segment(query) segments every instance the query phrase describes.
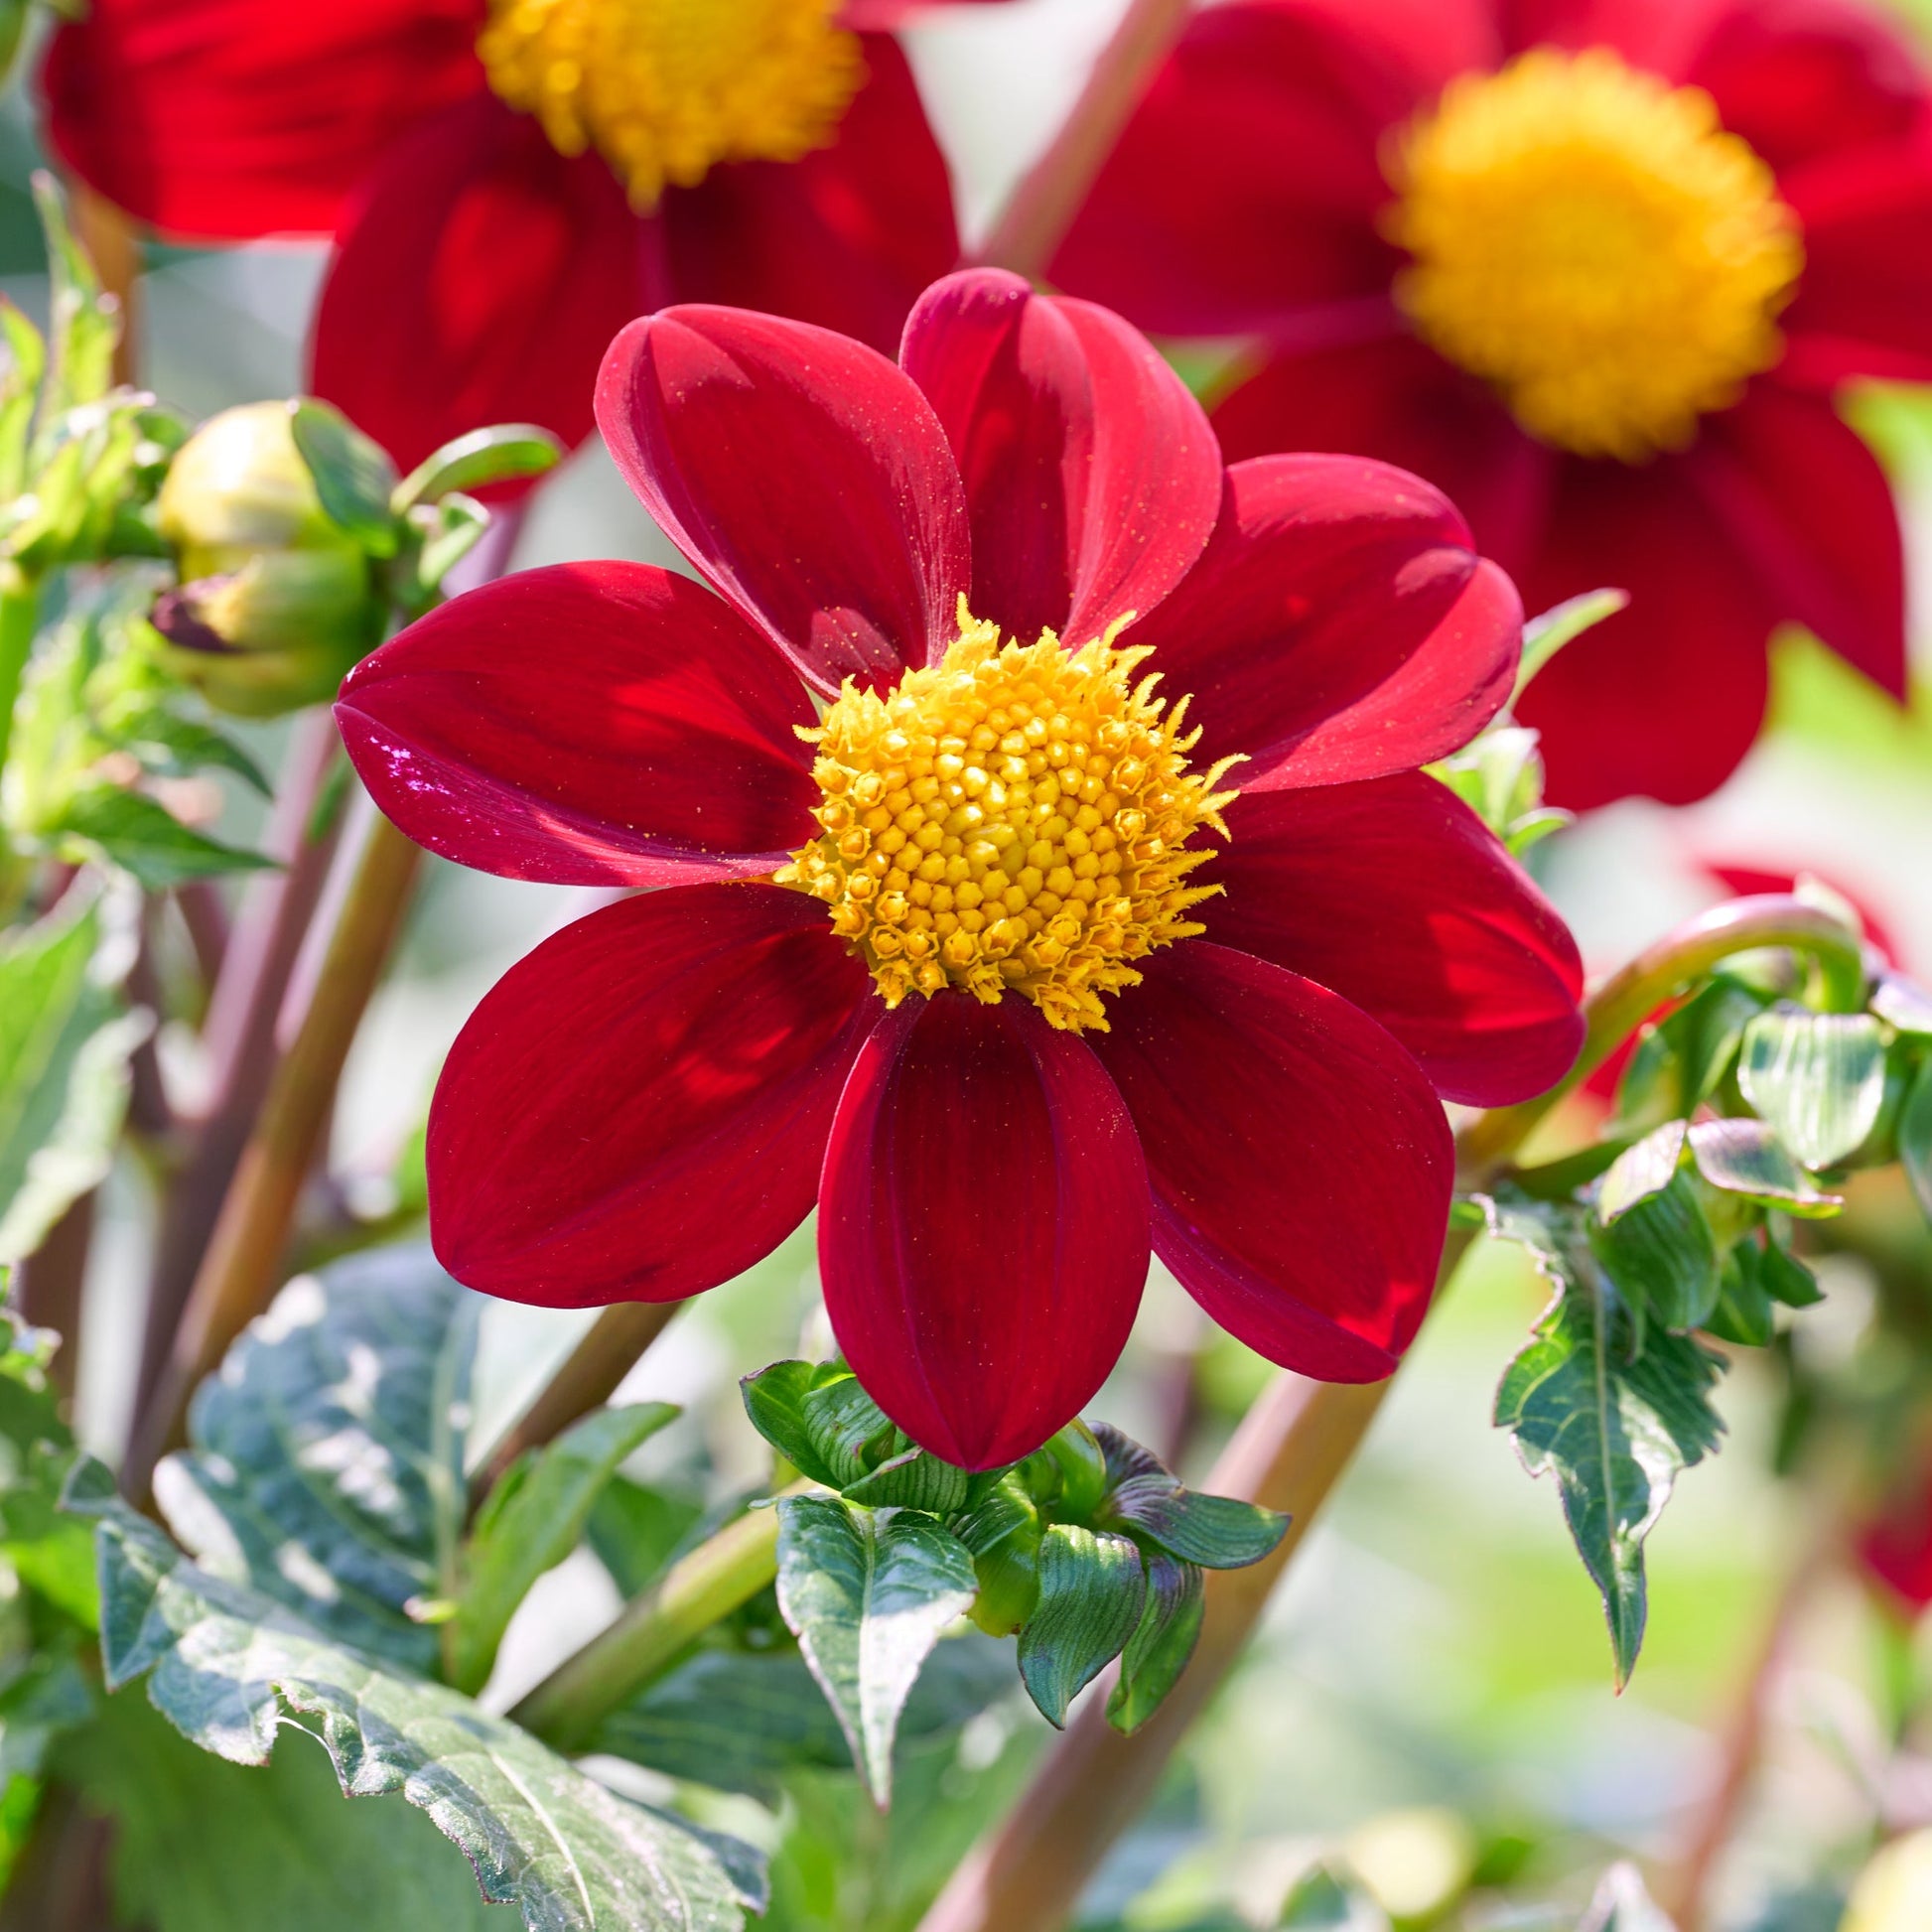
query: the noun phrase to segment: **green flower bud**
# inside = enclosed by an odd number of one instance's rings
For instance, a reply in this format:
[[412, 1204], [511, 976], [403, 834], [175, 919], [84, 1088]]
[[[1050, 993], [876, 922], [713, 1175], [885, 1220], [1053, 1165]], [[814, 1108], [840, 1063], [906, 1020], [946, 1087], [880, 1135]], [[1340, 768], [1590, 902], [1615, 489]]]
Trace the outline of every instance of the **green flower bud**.
[[219, 709], [247, 716], [270, 716], [332, 697], [345, 673], [379, 640], [385, 611], [363, 546], [328, 515], [294, 438], [287, 404], [271, 402], [236, 407], [211, 418], [177, 454], [158, 497], [158, 526], [176, 554], [181, 587], [158, 600], [152, 622], [167, 642], [162, 661]]
[[1015, 1473], [1005, 1477], [966, 1515], [951, 1525], [973, 1556], [979, 1591], [969, 1613], [977, 1626], [992, 1636], [1004, 1636], [1019, 1628], [1033, 1613], [1038, 1598], [1038, 1553], [1043, 1532], [1040, 1515]]

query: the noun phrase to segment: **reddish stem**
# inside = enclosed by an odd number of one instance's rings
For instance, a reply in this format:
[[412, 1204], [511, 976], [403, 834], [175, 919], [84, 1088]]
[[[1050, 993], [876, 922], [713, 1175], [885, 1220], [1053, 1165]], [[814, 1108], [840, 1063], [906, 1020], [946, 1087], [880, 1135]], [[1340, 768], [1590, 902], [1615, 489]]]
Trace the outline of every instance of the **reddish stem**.
[[1096, 59], [1074, 106], [1042, 156], [1023, 178], [978, 252], [979, 261], [1037, 279], [1043, 276], [1101, 169], [1190, 11], [1190, 0], [1131, 0], [1116, 29]]

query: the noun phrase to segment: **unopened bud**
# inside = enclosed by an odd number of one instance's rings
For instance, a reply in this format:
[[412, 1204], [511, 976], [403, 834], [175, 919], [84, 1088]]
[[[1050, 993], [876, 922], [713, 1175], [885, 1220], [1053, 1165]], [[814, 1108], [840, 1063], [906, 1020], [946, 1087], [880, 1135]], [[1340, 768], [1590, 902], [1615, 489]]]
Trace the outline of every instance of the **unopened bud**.
[[251, 717], [273, 715], [332, 697], [345, 673], [379, 640], [384, 613], [364, 548], [327, 514], [293, 435], [288, 405], [273, 401], [233, 408], [208, 420], [176, 455], [158, 500], [159, 525], [175, 553], [181, 587], [158, 600], [152, 622], [168, 643], [167, 665], [219, 709]]

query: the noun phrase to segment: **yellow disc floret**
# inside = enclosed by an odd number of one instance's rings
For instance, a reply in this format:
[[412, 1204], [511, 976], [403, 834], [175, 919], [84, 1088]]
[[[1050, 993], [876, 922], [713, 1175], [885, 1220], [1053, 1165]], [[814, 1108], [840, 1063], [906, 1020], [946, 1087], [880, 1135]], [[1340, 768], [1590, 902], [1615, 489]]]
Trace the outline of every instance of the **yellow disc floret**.
[[1213, 853], [1186, 844], [1202, 824], [1226, 837], [1220, 810], [1235, 794], [1214, 789], [1233, 758], [1194, 773], [1186, 758], [1199, 733], [1184, 731], [1185, 698], [1170, 709], [1152, 693], [1158, 676], [1134, 677], [1149, 651], [1114, 644], [1119, 627], [1071, 652], [1048, 629], [1033, 643], [1001, 642], [997, 624], [974, 621], [961, 599], [959, 636], [936, 666], [907, 672], [889, 694], [859, 690], [849, 680], [814, 732], [821, 831], [775, 878], [825, 901], [835, 930], [865, 959], [887, 1004], [955, 987], [990, 1005], [1010, 990], [1025, 994], [1057, 1029], [1107, 1029], [1101, 997], [1140, 982], [1133, 960], [1203, 929], [1187, 912], [1219, 888], [1188, 885], [1188, 876]]
[[1746, 378], [1775, 364], [1784, 346], [1775, 320], [1792, 295], [1804, 261], [1797, 217], [1778, 197], [1773, 174], [1744, 140], [1722, 129], [1711, 96], [1635, 69], [1605, 48], [1574, 54], [1539, 47], [1493, 74], [1462, 75], [1390, 147], [1386, 169], [1400, 199], [1389, 214], [1389, 233], [1414, 259], [1397, 280], [1396, 298], [1422, 337], [1447, 357], [1494, 384], [1526, 431], [1578, 454], [1636, 460], [1689, 443], [1700, 415], [1734, 402]]
[[640, 212], [654, 207], [666, 186], [694, 187], [720, 161], [792, 161], [829, 142], [866, 75], [859, 38], [835, 24], [840, 0], [490, 0], [489, 17], [477, 46], [491, 87], [508, 105], [535, 114], [556, 149], [573, 157], [594, 145], [610, 163]]

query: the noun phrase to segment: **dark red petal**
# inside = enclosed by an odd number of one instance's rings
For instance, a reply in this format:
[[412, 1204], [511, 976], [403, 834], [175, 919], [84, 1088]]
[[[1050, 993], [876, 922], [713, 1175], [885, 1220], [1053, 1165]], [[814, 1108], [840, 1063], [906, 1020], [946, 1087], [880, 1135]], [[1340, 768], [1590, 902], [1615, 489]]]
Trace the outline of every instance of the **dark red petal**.
[[1873, 11], [1837, 0], [1743, 0], [1725, 9], [1711, 25], [1686, 75], [1713, 95], [1725, 128], [1743, 137], [1779, 173], [1825, 156], [1906, 139], [1926, 127], [1928, 79], [1908, 42]]
[[1331, 451], [1377, 459], [1420, 475], [1441, 489], [1467, 518], [1484, 553], [1513, 573], [1532, 552], [1543, 526], [1555, 465], [1551, 451], [1525, 437], [1491, 391], [1407, 336], [1386, 335], [1379, 340], [1278, 353], [1214, 409], [1212, 420], [1228, 463], [1284, 451]]
[[1766, 382], [1754, 384], [1738, 407], [1711, 419], [1686, 468], [1714, 510], [1758, 569], [1782, 616], [1803, 621], [1842, 656], [1896, 697], [1904, 697], [1907, 673], [1902, 541], [1890, 486], [1867, 445], [1841, 420], [1829, 400]]
[[341, 0], [317, 6], [294, 0], [90, 0], [78, 19], [54, 34], [40, 81], [47, 141], [67, 166], [119, 208], [174, 235], [240, 239], [287, 231], [327, 232], [336, 225], [344, 201], [396, 135], [483, 86], [473, 49], [483, 12], [481, 0]]
[[818, 797], [795, 727], [811, 725], [814, 710], [783, 660], [721, 600], [688, 579], [646, 565], [614, 562], [557, 566], [516, 574], [474, 591], [431, 613], [356, 666], [335, 713], [358, 772], [385, 813], [417, 842], [457, 862], [501, 876], [570, 884], [657, 886], [769, 872], [814, 831], [808, 814]]
[[1639, 469], [1611, 462], [1567, 461], [1563, 466], [1547, 542], [1521, 578], [1525, 606], [1537, 611], [1593, 588], [1615, 586], [1630, 593], [1631, 606], [1567, 645], [1531, 683], [1516, 709], [1523, 722], [1541, 730], [1552, 801], [1580, 809], [1644, 792], [1670, 803], [1691, 803], [1721, 785], [1747, 753], [1762, 722], [1768, 687], [1766, 639], [1781, 611], [1769, 595], [1759, 562], [1742, 551], [1694, 487], [1681, 459], [1660, 458]]
[[832, 145], [792, 163], [755, 163], [715, 168], [697, 189], [669, 191], [661, 207], [667, 273], [676, 299], [761, 310], [830, 328], [890, 354], [896, 350], [904, 319], [921, 289], [953, 267], [959, 257], [950, 179], [901, 50], [885, 36], [869, 36], [865, 47], [870, 79], [853, 102]]
[[1252, 759], [1229, 774], [1244, 789], [1322, 784], [1407, 769], [1465, 744], [1509, 697], [1520, 645], [1521, 610], [1507, 578], [1474, 555], [1463, 522], [1441, 493], [1404, 472], [1348, 457], [1294, 456], [1261, 459], [1230, 468], [1221, 520], [1200, 562], [1176, 592], [1126, 635], [1130, 643], [1152, 645], [1167, 695], [1191, 694], [1189, 720], [1203, 727], [1197, 761], [1241, 752]]
[[1222, 465], [1215, 438], [1198, 403], [1148, 341], [1114, 315], [1090, 304], [1036, 296], [1023, 278], [993, 269], [954, 274], [925, 293], [907, 323], [900, 361], [934, 406], [964, 479], [972, 524], [974, 614], [1029, 641], [1049, 626], [1077, 645], [1129, 613], [1151, 611], [1181, 580], [1207, 540], [1222, 497]]
[[592, 431], [592, 382], [610, 336], [643, 307], [638, 224], [609, 167], [595, 154], [568, 161], [553, 150], [537, 122], [483, 93], [394, 143], [351, 206], [319, 303], [313, 347], [313, 387], [383, 444], [405, 472], [453, 436], [496, 422], [534, 421], [574, 446]]
[[1920, 381], [1932, 378], [1932, 153], [1922, 144], [1909, 149], [1863, 152], [1796, 172], [1779, 186], [1803, 222], [1806, 264], [1797, 296], [1783, 320], [1790, 351], [1781, 372], [1828, 386], [1861, 374]]
[[597, 388], [598, 420], [619, 467], [658, 523], [713, 584], [783, 649], [810, 682], [831, 693], [845, 677], [876, 686], [940, 655], [957, 633], [956, 600], [970, 584], [970, 543], [964, 491], [941, 427], [918, 387], [876, 350], [809, 325], [720, 308], [684, 305], [631, 324], [611, 345]]
[[[1428, 28], [1407, 42], [1362, 30], [1344, 7], [1236, 4], [1198, 10], [1123, 134], [1050, 267], [1054, 285], [1111, 306], [1143, 328], [1186, 336], [1268, 331], [1311, 305], [1381, 300], [1399, 256], [1376, 232], [1372, 212], [1390, 197], [1378, 157], [1378, 140], [1439, 83], [1406, 57], [1429, 52]], [[1476, 61], [1485, 35], [1460, 35], [1453, 19], [1472, 8], [1429, 8]]]
[[1243, 796], [1226, 813], [1232, 840], [1200, 877], [1224, 890], [1198, 911], [1213, 942], [1257, 955], [1333, 990], [1378, 1021], [1412, 1053], [1445, 1098], [1482, 1107], [1514, 1103], [1545, 1091], [1570, 1069], [1582, 1042], [1582, 968], [1575, 942], [1554, 908], [1473, 812], [1432, 777], [1413, 772], [1361, 783]]
[[478, 1007], [451, 1051], [432, 1104], [427, 1147], [431, 1231], [438, 1259], [462, 1283], [501, 1298], [559, 1308], [683, 1298], [730, 1279], [768, 1253], [809, 1211], [839, 1089], [869, 1024], [870, 978], [826, 926], [822, 906], [783, 889], [746, 884], [690, 886], [622, 900], [567, 926], [511, 969]]
[[1109, 1005], [1112, 1033], [1094, 1035], [1095, 1050], [1124, 1097], [1143, 1140], [1155, 1199], [1155, 1249], [1201, 1306], [1228, 1331], [1276, 1363], [1329, 1381], [1372, 1381], [1389, 1375], [1417, 1330], [1433, 1292], [1449, 1209], [1454, 1151], [1442, 1106], [1415, 1060], [1376, 1023], [1337, 995], [1260, 958], [1191, 939], [1145, 962], [1146, 981]]
[[1096, 1393], [1124, 1346], [1146, 1278], [1149, 1254], [1147, 1173], [1133, 1124], [1106, 1074], [1080, 1038], [1054, 1031], [1018, 995], [989, 1008], [950, 991], [927, 1001], [914, 996], [883, 1021], [857, 1058], [831, 1133], [820, 1195], [819, 1256], [827, 1310], [841, 1348], [861, 1381], [897, 1425], [932, 1453], [969, 1468], [991, 1467], [1032, 1452]]

